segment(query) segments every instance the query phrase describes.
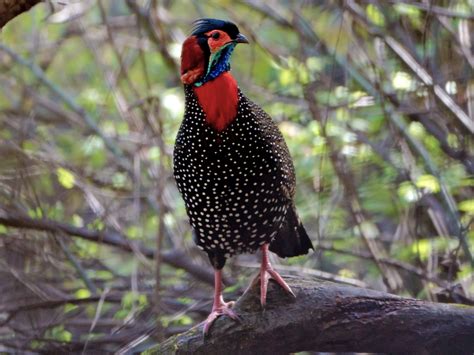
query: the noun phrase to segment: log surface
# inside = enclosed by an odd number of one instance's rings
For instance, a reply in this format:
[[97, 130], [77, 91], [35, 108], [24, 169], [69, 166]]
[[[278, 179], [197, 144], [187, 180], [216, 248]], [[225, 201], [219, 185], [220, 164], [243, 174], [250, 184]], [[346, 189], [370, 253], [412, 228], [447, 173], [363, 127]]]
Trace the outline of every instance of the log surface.
[[474, 307], [454, 304], [442, 304], [401, 297], [381, 292], [337, 284], [325, 281], [303, 280], [289, 277], [285, 277], [296, 295], [295, 299], [288, 295], [270, 280], [266, 310], [262, 311], [259, 302], [258, 290], [254, 287], [241, 297], [234, 307], [243, 320], [238, 323], [224, 317], [219, 318], [213, 325], [207, 338], [203, 339], [201, 325], [169, 339], [146, 353], [155, 354], [285, 354], [302, 351], [339, 352], [358, 352], [412, 354], [474, 354]]
[[0, 29], [8, 22], [15, 17], [24, 12], [29, 10], [33, 6], [42, 1], [43, 0], [0, 0]]

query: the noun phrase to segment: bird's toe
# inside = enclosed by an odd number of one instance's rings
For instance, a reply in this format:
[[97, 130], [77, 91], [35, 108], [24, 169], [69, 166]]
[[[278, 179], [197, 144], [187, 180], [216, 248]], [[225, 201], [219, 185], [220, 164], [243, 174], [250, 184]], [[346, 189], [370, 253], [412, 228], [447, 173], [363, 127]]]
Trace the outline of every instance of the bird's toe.
[[231, 308], [236, 302], [232, 301], [230, 302], [224, 303], [218, 307], [213, 309], [212, 311], [204, 322], [203, 333], [204, 336], [207, 336], [212, 325], [219, 317], [224, 315], [236, 321], [240, 322], [241, 320], [240, 316]]

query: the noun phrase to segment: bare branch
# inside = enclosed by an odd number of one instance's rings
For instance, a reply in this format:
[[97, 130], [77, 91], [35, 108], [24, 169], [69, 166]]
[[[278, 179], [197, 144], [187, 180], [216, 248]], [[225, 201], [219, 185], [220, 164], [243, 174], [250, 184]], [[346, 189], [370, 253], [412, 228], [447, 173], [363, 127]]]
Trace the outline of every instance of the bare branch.
[[[79, 237], [93, 242], [97, 242], [116, 247], [128, 252], [139, 252], [147, 258], [153, 259], [154, 255], [153, 250], [130, 240], [118, 233], [113, 231], [99, 231], [78, 227], [61, 222], [45, 219], [35, 219], [19, 213], [10, 212], [0, 207], [0, 224], [11, 227], [52, 232], [62, 232], [69, 235]], [[198, 279], [209, 284], [213, 285], [214, 280], [213, 275], [210, 271], [196, 264], [182, 251], [172, 251], [162, 253], [162, 261], [174, 267], [184, 269]]]
[[357, 4], [352, 0], [348, 0], [345, 4], [349, 12], [353, 15], [354, 19], [368, 27], [368, 30], [374, 34], [381, 37], [394, 52], [421, 81], [427, 86], [432, 88], [435, 95], [446, 108], [452, 112], [454, 116], [458, 119], [469, 132], [474, 133], [474, 122], [464, 111], [447, 93], [442, 87], [434, 82], [433, 78], [428, 72], [414, 57], [405, 46], [404, 46], [392, 36], [380, 32], [375, 29], [372, 24], [358, 4]]
[[75, 113], [83, 118], [85, 122], [104, 142], [106, 146], [114, 155], [122, 168], [129, 170], [129, 162], [126, 160], [120, 147], [116, 145], [114, 141], [104, 134], [95, 121], [82, 107], [77, 104], [77, 102], [49, 79], [46, 74], [39, 66], [34, 63], [29, 61], [21, 56], [10, 48], [0, 42], [0, 50], [5, 52], [17, 62], [31, 71], [37, 79], [62, 101], [68, 107]]
[[409, 5], [407, 6], [412, 6], [427, 12], [429, 13], [433, 13], [440, 16], [457, 18], [470, 20], [474, 20], [474, 15], [466, 13], [462, 13], [450, 10], [441, 6], [437, 6], [432, 4], [428, 4], [419, 2], [404, 0], [389, 0], [390, 3], [396, 4], [403, 3]]

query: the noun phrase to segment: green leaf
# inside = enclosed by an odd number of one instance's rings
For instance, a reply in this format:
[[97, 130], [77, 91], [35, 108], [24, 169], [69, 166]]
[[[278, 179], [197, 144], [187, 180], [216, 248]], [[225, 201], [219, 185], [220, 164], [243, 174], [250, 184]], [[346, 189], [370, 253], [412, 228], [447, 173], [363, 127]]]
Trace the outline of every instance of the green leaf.
[[422, 239], [417, 241], [412, 244], [412, 251], [414, 254], [418, 254], [421, 260], [427, 260], [428, 257], [431, 250], [431, 241], [427, 239]]
[[32, 218], [43, 218], [43, 212], [41, 208], [39, 207], [34, 208], [36, 209], [29, 209], [28, 211], [28, 215]]
[[401, 198], [407, 202], [412, 202], [416, 201], [420, 198], [420, 194], [412, 183], [408, 182], [404, 182], [399, 186], [398, 191], [398, 193]]
[[465, 212], [469, 214], [474, 214], [474, 199], [469, 199], [471, 200], [467, 200], [461, 201], [458, 205], [458, 209], [463, 212]]
[[137, 293], [133, 291], [128, 291], [130, 292], [127, 292], [123, 295], [121, 303], [122, 303], [122, 306], [128, 309], [132, 307], [133, 303], [137, 301], [138, 295]]
[[57, 168], [56, 172], [58, 179], [59, 182], [64, 188], [69, 189], [73, 188], [75, 184], [75, 178], [73, 174], [68, 170], [64, 168], [60, 167], [61, 168]]
[[89, 298], [91, 295], [90, 291], [87, 289], [80, 289], [75, 292], [75, 297], [79, 299], [82, 299]]
[[113, 276], [112, 272], [105, 270], [97, 270], [99, 271], [95, 271], [95, 276], [100, 279], [105, 280], [113, 280], [114, 278], [114, 274]]
[[64, 313], [67, 313], [72, 311], [78, 308], [78, 306], [74, 304], [70, 303], [66, 303], [64, 307]]
[[116, 172], [112, 177], [112, 183], [114, 187], [118, 188], [122, 188], [126, 186], [127, 180], [127, 176], [124, 174], [120, 172]]
[[132, 225], [133, 226], [129, 226], [126, 230], [127, 237], [131, 239], [139, 239], [143, 237], [143, 230], [140, 226]]
[[81, 216], [74, 214], [72, 217], [72, 224], [77, 227], [82, 227], [84, 226], [84, 222]]
[[148, 159], [153, 161], [158, 162], [160, 158], [160, 152], [159, 148], [155, 146], [150, 148], [147, 153]]
[[393, 75], [392, 80], [392, 84], [394, 88], [394, 89], [404, 91], [411, 91], [415, 89], [415, 84], [411, 76], [407, 73], [402, 71], [398, 71]]
[[72, 335], [70, 331], [65, 330], [63, 325], [59, 325], [54, 327], [48, 331], [48, 337], [56, 340], [62, 342], [70, 342], [72, 339]]
[[121, 309], [117, 311], [114, 316], [115, 319], [123, 319], [129, 314], [129, 310], [123, 309]]
[[411, 122], [409, 125], [408, 130], [410, 134], [417, 138], [422, 138], [424, 137], [426, 132], [425, 129], [421, 123], [417, 122]]
[[436, 193], [440, 191], [440, 186], [437, 178], [432, 175], [426, 174], [425, 175], [421, 175], [417, 180], [415, 185], [419, 188], [424, 188], [430, 192], [432, 193]]
[[350, 278], [356, 278], [357, 276], [357, 274], [352, 270], [345, 268], [341, 269], [340, 269], [338, 273], [340, 276]]
[[191, 325], [193, 322], [192, 318], [185, 314], [181, 316], [176, 320], [176, 324], [177, 323], [181, 325], [188, 326], [186, 325]]
[[416, 7], [409, 4], [403, 3], [398, 3], [400, 4], [395, 4], [394, 7], [397, 12], [403, 15], [407, 15], [411, 17], [419, 17], [420, 13], [421, 13], [420, 9], [416, 8]]
[[383, 26], [385, 23], [385, 19], [383, 15], [375, 5], [369, 4], [366, 9], [367, 16], [375, 25], [379, 26]]

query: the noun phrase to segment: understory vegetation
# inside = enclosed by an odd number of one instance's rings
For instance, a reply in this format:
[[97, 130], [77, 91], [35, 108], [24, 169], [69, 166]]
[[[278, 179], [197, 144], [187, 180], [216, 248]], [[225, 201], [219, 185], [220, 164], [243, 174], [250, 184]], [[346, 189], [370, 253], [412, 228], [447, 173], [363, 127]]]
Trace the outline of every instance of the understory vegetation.
[[[221, 0], [199, 1], [148, 0], [96, 0], [65, 3], [47, 1], [11, 20], [0, 33], [0, 351], [141, 351], [204, 320], [212, 304], [212, 269], [205, 254], [195, 247], [185, 210], [172, 175], [172, 146], [183, 115], [184, 97], [178, 71], [181, 45], [198, 17], [226, 18], [236, 23], [251, 43], [236, 49], [232, 59], [232, 71], [243, 91], [274, 118], [286, 139], [294, 161], [297, 178], [297, 208], [316, 249], [310, 256], [272, 260], [281, 273], [333, 281], [433, 301], [474, 305], [473, 259], [474, 227], [474, 98], [473, 3], [469, 1], [293, 1]], [[258, 255], [242, 255], [227, 261], [225, 298], [236, 299], [245, 290], [258, 266]]]

